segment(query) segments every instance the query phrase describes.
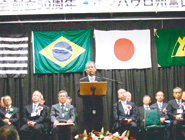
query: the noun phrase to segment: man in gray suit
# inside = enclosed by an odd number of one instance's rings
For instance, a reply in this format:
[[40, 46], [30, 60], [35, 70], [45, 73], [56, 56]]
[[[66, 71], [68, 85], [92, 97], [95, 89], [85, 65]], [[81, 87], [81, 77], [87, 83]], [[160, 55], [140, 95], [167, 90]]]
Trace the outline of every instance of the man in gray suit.
[[[68, 94], [65, 90], [61, 90], [58, 94], [58, 99], [59, 103], [52, 105], [51, 109], [50, 118], [51, 116], [51, 121], [53, 124], [53, 137], [55, 140], [59, 140], [59, 135], [62, 134], [62, 139], [65, 140], [73, 140], [74, 138], [74, 128], [73, 124], [75, 120], [75, 116], [74, 109], [73, 105], [71, 105], [67, 103], [66, 102], [68, 95]], [[62, 125], [61, 127], [60, 123], [65, 123], [65, 125]], [[61, 140], [61, 137], [60, 138]]]

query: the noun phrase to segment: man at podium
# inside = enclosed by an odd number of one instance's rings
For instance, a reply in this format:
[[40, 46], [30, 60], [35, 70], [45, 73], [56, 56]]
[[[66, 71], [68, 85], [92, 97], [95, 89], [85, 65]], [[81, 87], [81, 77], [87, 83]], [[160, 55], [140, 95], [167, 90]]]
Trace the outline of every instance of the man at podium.
[[[86, 96], [82, 96], [83, 100], [83, 126], [85, 130], [86, 128], [87, 132], [89, 132], [93, 130], [98, 131], [100, 131], [102, 127], [103, 115], [103, 105], [102, 96], [92, 95], [84, 95]], [[96, 67], [94, 62], [90, 61], [86, 63], [86, 70], [87, 76], [80, 79], [80, 82], [98, 82], [105, 81], [104, 79], [99, 77], [95, 76], [96, 71]]]

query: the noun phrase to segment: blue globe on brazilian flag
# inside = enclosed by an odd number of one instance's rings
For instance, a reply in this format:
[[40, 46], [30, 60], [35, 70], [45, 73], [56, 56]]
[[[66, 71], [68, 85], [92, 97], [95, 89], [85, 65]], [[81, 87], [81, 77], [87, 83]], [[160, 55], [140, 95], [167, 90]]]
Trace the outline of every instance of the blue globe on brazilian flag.
[[33, 31], [33, 43], [34, 69], [34, 73], [59, 73], [76, 72], [85, 71], [85, 64], [89, 61], [91, 60], [91, 50], [90, 52], [91, 44], [91, 29], [85, 29], [87, 30], [83, 30], [61, 31]]

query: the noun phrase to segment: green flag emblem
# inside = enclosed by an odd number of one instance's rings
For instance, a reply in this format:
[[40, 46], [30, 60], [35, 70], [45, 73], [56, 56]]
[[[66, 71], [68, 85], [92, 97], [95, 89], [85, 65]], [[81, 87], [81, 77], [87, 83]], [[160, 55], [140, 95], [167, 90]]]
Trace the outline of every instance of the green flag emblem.
[[179, 37], [175, 45], [172, 53], [172, 57], [185, 57], [185, 37], [181, 38], [182, 37]]
[[164, 67], [166, 67], [178, 65], [185, 65], [185, 29], [164, 29], [162, 30], [157, 30], [155, 33], [155, 38], [157, 50], [157, 54], [158, 62], [159, 66]]

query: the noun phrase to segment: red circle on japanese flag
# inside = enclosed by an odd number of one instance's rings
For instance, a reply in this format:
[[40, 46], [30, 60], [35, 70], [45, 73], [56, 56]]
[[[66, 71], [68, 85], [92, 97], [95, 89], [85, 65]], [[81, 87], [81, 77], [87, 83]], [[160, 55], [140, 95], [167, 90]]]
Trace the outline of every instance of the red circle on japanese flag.
[[119, 59], [121, 61], [127, 61], [132, 58], [132, 55], [133, 57], [135, 51], [134, 44], [129, 39], [121, 38], [122, 39], [118, 39], [115, 43], [114, 48], [114, 53], [118, 60]]

